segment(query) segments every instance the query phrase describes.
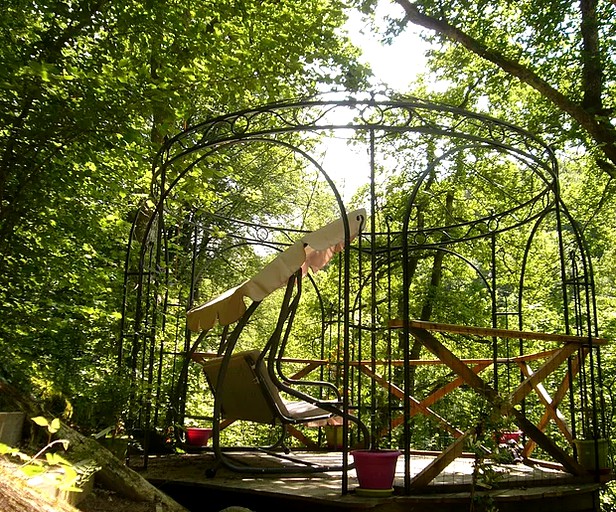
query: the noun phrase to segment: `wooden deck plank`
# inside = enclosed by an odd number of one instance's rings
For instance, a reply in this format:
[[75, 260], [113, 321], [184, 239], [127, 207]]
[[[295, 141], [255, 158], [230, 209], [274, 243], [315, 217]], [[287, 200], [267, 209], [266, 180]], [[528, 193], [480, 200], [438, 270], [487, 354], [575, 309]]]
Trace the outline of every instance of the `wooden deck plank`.
[[[244, 506], [254, 510], [291, 510], [299, 512], [311, 512], [315, 510], [322, 512], [396, 512], [412, 510], [416, 512], [454, 512], [470, 509], [473, 458], [466, 454], [454, 460], [438, 477], [431, 481], [425, 490], [415, 489], [408, 495], [403, 494], [405, 460], [400, 456], [396, 470], [395, 495], [387, 498], [367, 498], [356, 495], [354, 491], [358, 484], [354, 470], [349, 471], [349, 495], [341, 494], [342, 472], [308, 475], [256, 475], [248, 477], [221, 468], [213, 479], [206, 476], [205, 469], [214, 466], [214, 457], [210, 451], [197, 454], [177, 454], [153, 458], [143, 476], [166, 492], [173, 486], [174, 490], [171, 495], [192, 500], [185, 502], [190, 510], [203, 510], [205, 502], [209, 510], [220, 510], [231, 505]], [[485, 497], [501, 512], [564, 512], [588, 512], [588, 500], [581, 500], [578, 506], [573, 505], [575, 498], [588, 494], [590, 499], [600, 486], [588, 477], [575, 479], [563, 471], [538, 465], [513, 464], [497, 466], [502, 472], [496, 488], [488, 491], [477, 489], [475, 498]], [[435, 455], [428, 452], [413, 451], [410, 455], [410, 465], [413, 476], [419, 474], [434, 460]], [[333, 464], [341, 462], [342, 452], [297, 452], [298, 456], [314, 458], [315, 463]], [[249, 464], [254, 466], [253, 458], [261, 456], [254, 453], [236, 454], [250, 459]], [[224, 500], [216, 502], [220, 493], [224, 493]], [[264, 462], [271, 463], [271, 458], [265, 455]]]

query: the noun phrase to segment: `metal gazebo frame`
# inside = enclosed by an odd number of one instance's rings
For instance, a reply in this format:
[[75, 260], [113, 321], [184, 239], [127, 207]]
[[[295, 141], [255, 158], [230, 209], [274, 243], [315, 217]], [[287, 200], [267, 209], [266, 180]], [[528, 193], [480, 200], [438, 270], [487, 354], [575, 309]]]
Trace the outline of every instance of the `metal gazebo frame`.
[[[118, 367], [130, 375], [133, 391], [127, 409], [126, 427], [145, 431], [145, 465], [152, 448], [152, 433], [157, 429], [167, 432], [186, 418], [186, 372], [180, 371], [195, 340], [181, 320], [198, 298], [197, 261], [206, 257], [201, 249], [206, 230], [218, 221], [245, 233], [235, 243], [281, 248], [281, 233], [288, 239], [298, 239], [302, 231], [220, 216], [176, 197], [177, 190], [225, 152], [251, 143], [286, 149], [318, 172], [331, 191], [333, 207], [344, 220], [347, 208], [332, 176], [312, 152], [311, 139], [339, 133], [352, 134], [367, 148], [370, 178], [368, 183], [369, 221], [358, 241], [352, 245], [347, 222], [344, 226], [346, 243], [337, 263], [340, 290], [337, 308], [326, 323], [325, 306], [318, 291], [323, 326], [335, 323], [341, 355], [339, 362], [344, 410], [364, 413], [375, 435], [379, 427], [373, 422], [377, 407], [369, 402], [385, 378], [389, 404], [398, 392], [405, 398], [387, 412], [390, 426], [393, 415], [401, 413], [397, 438], [406, 458], [404, 490], [408, 493], [430, 482], [461, 450], [462, 442], [477, 434], [476, 426], [463, 432], [448, 419], [444, 423], [454, 440], [448, 444], [450, 452], [416, 478], [410, 468], [413, 416], [427, 407], [414, 398], [416, 355], [414, 345], [433, 354], [484, 400], [510, 418], [536, 444], [572, 474], [586, 474], [567, 450], [544, 434], [545, 425], [531, 422], [525, 412], [527, 395], [558, 367], [570, 377], [566, 394], [560, 378], [560, 401], [568, 401], [570, 428], [562, 427], [563, 436], [575, 438], [584, 424], [595, 439], [604, 438], [606, 425], [600, 405], [601, 361], [592, 267], [583, 236], [560, 196], [557, 162], [552, 150], [533, 134], [500, 120], [450, 106], [414, 99], [397, 100], [344, 98], [281, 102], [222, 116], [192, 127], [167, 141], [158, 154], [154, 167], [150, 202], [137, 215], [128, 244], [121, 336], [118, 347]], [[473, 328], [457, 322], [414, 322], [413, 290], [419, 260], [426, 257], [451, 258], [469, 268], [487, 295], [489, 325]], [[539, 332], [536, 325], [527, 326], [526, 290], [532, 253], [546, 230], [552, 237], [558, 260], [554, 294], [560, 302], [559, 335]], [[494, 210], [460, 218], [445, 214], [431, 221], [428, 217], [432, 182], [456, 173], [457, 165], [474, 173], [496, 191]], [[379, 173], [386, 163], [378, 149], [402, 141], [415, 148], [418, 167], [406, 193], [405, 208], [395, 219], [391, 212], [379, 213], [383, 197]], [[436, 339], [441, 334], [486, 337], [490, 342], [493, 371], [488, 384], [447, 342]], [[520, 202], [512, 200], [504, 185], [490, 182], [480, 170], [468, 170], [479, 155], [518, 170]], [[509, 234], [520, 230], [524, 236], [515, 291], [509, 282], [505, 291], [499, 281]], [[566, 348], [537, 370], [529, 368], [525, 342], [532, 339], [555, 342]], [[403, 353], [399, 366], [391, 365], [378, 373], [378, 346], [386, 339], [391, 354], [391, 331], [397, 329]], [[514, 387], [502, 383], [503, 367], [518, 364], [526, 373]], [[475, 262], [466, 248], [473, 244], [484, 244], [489, 260]], [[394, 266], [402, 276], [401, 292], [394, 301], [391, 278]], [[179, 236], [192, 251], [177, 265]], [[345, 421], [343, 457], [346, 462], [351, 434]], [[388, 302], [386, 320], [377, 299], [385, 294]], [[510, 353], [509, 339], [518, 340], [516, 360]], [[345, 461], [342, 493], [346, 492], [348, 466]], [[247, 236], [249, 230], [268, 232], [266, 236]], [[368, 392], [362, 379], [371, 374]], [[579, 373], [581, 383], [575, 387], [572, 378]], [[360, 366], [365, 353], [370, 363]], [[392, 386], [394, 373], [400, 386]], [[506, 338], [507, 355], [501, 351]]]

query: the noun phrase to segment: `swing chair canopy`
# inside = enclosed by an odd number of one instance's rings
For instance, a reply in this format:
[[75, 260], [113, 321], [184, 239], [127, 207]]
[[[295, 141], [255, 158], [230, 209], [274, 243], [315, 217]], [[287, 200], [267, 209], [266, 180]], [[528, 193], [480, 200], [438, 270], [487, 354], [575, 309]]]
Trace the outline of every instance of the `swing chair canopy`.
[[[316, 272], [324, 267], [332, 257], [344, 248], [345, 235], [343, 219], [340, 218], [304, 236], [278, 255], [252, 278], [237, 286], [228, 290], [214, 299], [202, 305], [189, 310], [187, 314], [187, 323], [189, 330], [197, 332], [211, 329], [217, 321], [224, 326], [238, 321], [247, 309], [243, 297], [248, 297], [253, 301], [261, 301], [275, 290], [283, 286], [293, 274], [301, 268], [304, 276], [311, 270]], [[347, 214], [350, 232], [350, 239], [353, 240], [359, 233], [366, 217], [366, 209], [359, 209]]]

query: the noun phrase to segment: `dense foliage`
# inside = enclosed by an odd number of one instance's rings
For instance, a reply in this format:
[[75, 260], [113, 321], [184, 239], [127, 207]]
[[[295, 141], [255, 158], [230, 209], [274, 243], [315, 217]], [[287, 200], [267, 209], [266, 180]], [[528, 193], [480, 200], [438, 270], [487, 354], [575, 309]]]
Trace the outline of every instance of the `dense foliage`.
[[[605, 0], [583, 0], [579, 2], [511, 2], [488, 0], [476, 2], [458, 1], [453, 2], [396, 0], [405, 15], [393, 20], [390, 29], [393, 35], [411, 23], [427, 29], [424, 33], [431, 43], [430, 60], [434, 79], [445, 81], [458, 92], [447, 91], [451, 101], [469, 106], [488, 102], [491, 113], [504, 113], [512, 122], [514, 116], [524, 120], [522, 124], [539, 133], [552, 136], [557, 144], [570, 146], [582, 143], [609, 176], [613, 176], [616, 157], [616, 131], [613, 127], [615, 74], [612, 41], [614, 34], [614, 4]], [[369, 12], [377, 1], [363, 2], [363, 9]]]
[[[610, 269], [614, 267], [613, 240], [615, 195], [613, 186], [616, 133], [614, 126], [614, 92], [616, 72], [613, 43], [616, 12], [614, 3], [606, 0], [583, 0], [579, 2], [509, 2], [490, 0], [475, 2], [457, 1], [449, 2], [396, 0], [400, 11], [390, 19], [387, 31], [382, 35], [385, 40], [390, 40], [413, 25], [420, 28], [422, 37], [429, 42], [428, 67], [415, 93], [473, 110], [482, 111], [525, 128], [543, 138], [556, 150], [560, 167], [562, 193], [585, 234], [595, 267], [601, 331], [609, 338], [614, 334], [613, 284]], [[605, 364], [608, 394], [613, 395], [613, 358], [607, 357]], [[379, 1], [371, 0], [358, 2], [364, 13], [371, 14]]]
[[[616, 10], [614, 1], [602, 0], [514, 2], [491, 0], [472, 2], [463, 1], [395, 0], [400, 10], [390, 19], [388, 30], [382, 35], [385, 40], [395, 39], [402, 31], [418, 27], [429, 45], [427, 70], [414, 94], [424, 95], [463, 107], [485, 112], [528, 129], [548, 141], [557, 152], [561, 175], [561, 189], [586, 238], [594, 264], [600, 331], [611, 340], [615, 332], [612, 270], [614, 266], [614, 189], [613, 185], [616, 142], [614, 96], [616, 70], [613, 45]], [[602, 366], [608, 418], [612, 417], [616, 377], [613, 348], [609, 347], [603, 353]], [[372, 14], [379, 0], [358, 1], [365, 15]], [[552, 316], [545, 307], [548, 301], [538, 296], [539, 316]]]
[[121, 303], [124, 253], [130, 223], [149, 194], [153, 156], [166, 136], [216, 114], [286, 97], [310, 94], [320, 87], [356, 87], [366, 73], [354, 60], [356, 52], [336, 30], [345, 20], [339, 2], [322, 1], [246, 2], [118, 2], [98, 1], [7, 2], [0, 23], [0, 98], [2, 127], [0, 134], [0, 285], [2, 315], [0, 368], [3, 376], [23, 385], [33, 379], [85, 406], [117, 403], [113, 374]]
[[[126, 240], [132, 220], [151, 209], [152, 164], [162, 143], [182, 129], [222, 113], [337, 86], [352, 90], [362, 85], [367, 71], [356, 62], [357, 53], [338, 30], [345, 19], [342, 2], [321, 0], [165, 2], [60, 1], [36, 2], [10, 1], [0, 22], [0, 271], [0, 375], [25, 388], [41, 388], [57, 413], [74, 411], [73, 420], [85, 428], [107, 427], [128, 395], [116, 368]], [[442, 2], [397, 0], [407, 17], [392, 20], [388, 37], [393, 37], [411, 21], [429, 29], [430, 69], [413, 92], [471, 109], [483, 110], [537, 133], [556, 148], [562, 171], [562, 191], [587, 238], [594, 259], [602, 335], [616, 333], [613, 268], [616, 255], [613, 242], [615, 139], [613, 124], [614, 57], [609, 43], [614, 36], [614, 4], [606, 1], [558, 2]], [[208, 156], [207, 165], [195, 166], [173, 193], [168, 214], [176, 220], [168, 264], [184, 276], [172, 285], [181, 305], [207, 298], [237, 283], [238, 274], [247, 277], [272, 256], [238, 245], [231, 225], [199, 214], [202, 210], [252, 221], [276, 221], [288, 228], [311, 229], [334, 216], [330, 198], [288, 151], [256, 142]], [[526, 200], [537, 184], [520, 181], [520, 166], [479, 151], [466, 161], [453, 159], [435, 171], [420, 194], [413, 228], [486, 214], [496, 203], [510, 207]], [[461, 261], [426, 252], [413, 256], [412, 317], [488, 326], [491, 314], [485, 284]], [[316, 277], [322, 298], [307, 284], [288, 356], [321, 358], [340, 354], [333, 312], [339, 298], [336, 266]], [[419, 141], [404, 147], [393, 143], [377, 165], [395, 163], [378, 196], [378, 229], [399, 228], [407, 196], [423, 167], [442, 148]], [[557, 331], [561, 321], [555, 275], [554, 234], [548, 227], [537, 236], [529, 276], [529, 328]], [[201, 225], [196, 296], [188, 298], [190, 236], [183, 229], [188, 220]], [[518, 264], [524, 252], [523, 237], [505, 236], [496, 262], [501, 276]], [[276, 316], [277, 301], [262, 306], [249, 331], [251, 342], [264, 342]], [[413, 389], [424, 395], [450, 375], [420, 368], [413, 376]], [[383, 258], [374, 270], [383, 281], [387, 270], [395, 276], [388, 285], [393, 298], [401, 295], [400, 264]], [[616, 388], [616, 368], [609, 348], [603, 365], [609, 417]], [[461, 417], [485, 406], [467, 393], [439, 405], [444, 410], [459, 407]], [[478, 268], [487, 267], [491, 255], [486, 244], [462, 249], [462, 254]], [[414, 434], [426, 448], [440, 448], [449, 441], [419, 423]], [[379, 357], [401, 357], [399, 339], [382, 335], [375, 343]], [[379, 321], [400, 314], [399, 304], [388, 304], [380, 287], [375, 314]], [[181, 337], [184, 310], [179, 308], [176, 323], [166, 325], [171, 342]], [[365, 387], [357, 393], [379, 405], [392, 397]], [[369, 357], [370, 338], [353, 339], [356, 357]], [[458, 344], [465, 357], [486, 356], [485, 346]], [[513, 271], [499, 298], [503, 310], [516, 283]], [[353, 315], [370, 315], [358, 292], [353, 309]], [[207, 414], [209, 404], [196, 400], [189, 404], [193, 412]], [[324, 332], [314, 318], [323, 315], [331, 330]], [[376, 1], [357, 2], [368, 15]], [[203, 348], [216, 348], [217, 339], [207, 338]], [[367, 199], [360, 193], [355, 200], [362, 207]], [[421, 347], [416, 343], [412, 356], [421, 356]], [[339, 372], [328, 377], [339, 384]]]

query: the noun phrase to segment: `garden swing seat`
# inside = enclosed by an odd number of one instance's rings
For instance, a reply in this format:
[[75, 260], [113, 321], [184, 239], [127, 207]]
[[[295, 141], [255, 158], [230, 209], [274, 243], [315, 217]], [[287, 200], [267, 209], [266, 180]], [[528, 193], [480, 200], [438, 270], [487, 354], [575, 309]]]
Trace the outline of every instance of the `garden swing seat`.
[[[238, 322], [229, 335], [222, 341], [215, 357], [193, 352], [191, 358], [201, 365], [214, 397], [213, 448], [218, 464], [237, 472], [252, 473], [304, 473], [342, 470], [342, 464], [322, 465], [280, 453], [280, 448], [288, 454], [284, 442], [287, 426], [323, 421], [335, 417], [355, 423], [364, 441], [369, 439], [368, 429], [357, 418], [343, 410], [340, 393], [331, 382], [296, 380], [286, 377], [281, 370], [280, 360], [283, 356], [301, 294], [302, 277], [310, 267], [314, 272], [323, 267], [331, 257], [343, 247], [344, 235], [340, 238], [342, 221], [340, 220], [309, 234], [282, 253], [250, 280], [202, 306], [188, 312], [188, 326], [193, 330], [209, 330], [217, 320], [223, 325]], [[281, 427], [281, 434], [278, 440], [268, 448], [254, 448], [289, 461], [294, 465], [271, 466], [252, 465], [237, 461], [228, 454], [233, 448], [221, 448], [220, 433], [222, 427], [236, 420], [242, 420]], [[261, 300], [286, 282], [286, 289], [274, 331], [263, 349], [235, 351], [238, 339]], [[365, 217], [365, 211], [361, 210], [348, 215], [352, 238], [356, 236]], [[297, 388], [301, 385], [315, 388], [319, 391], [311, 395]], [[243, 296], [248, 296], [254, 301], [247, 309], [243, 301]], [[324, 231], [327, 235], [324, 243], [319, 236], [310, 237]], [[337, 225], [336, 236], [332, 235], [332, 225]], [[333, 399], [322, 399], [318, 396], [333, 396]], [[238, 447], [237, 451], [247, 451], [246, 447]]]
[[[279, 389], [269, 376], [264, 362], [262, 358], [262, 352], [258, 350], [249, 350], [235, 353], [230, 356], [227, 371], [227, 375], [219, 394], [222, 403], [221, 408], [224, 419], [230, 421], [244, 420], [264, 424], [296, 424], [332, 418], [333, 413], [305, 400], [293, 400], [283, 399]], [[214, 394], [217, 393], [217, 382], [224, 357], [205, 358], [200, 354], [195, 354], [192, 359], [200, 364]], [[335, 400], [331, 403], [340, 405], [339, 400]]]
[[[295, 274], [289, 280], [275, 330], [263, 350], [251, 350], [235, 352], [234, 348], [240, 333], [259, 303], [255, 302], [247, 310], [227, 340], [223, 342], [221, 355], [213, 358], [206, 358], [196, 353], [193, 357], [202, 367], [214, 397], [213, 446], [217, 464], [233, 471], [245, 473], [310, 473], [342, 470], [342, 464], [318, 464], [289, 454], [290, 450], [284, 444], [288, 426], [319, 422], [334, 417], [346, 419], [357, 425], [363, 439], [367, 440], [369, 436], [367, 429], [357, 418], [343, 410], [341, 397], [336, 387], [329, 382], [296, 380], [285, 377], [277, 363], [285, 348], [295, 310], [299, 301], [301, 286], [301, 275]], [[224, 425], [240, 420], [280, 427], [280, 434], [277, 440], [268, 447], [221, 447], [220, 432]], [[250, 464], [229, 455], [231, 451], [247, 452], [254, 450], [285, 460], [285, 464], [265, 467], [260, 459]], [[297, 389], [297, 385], [307, 385], [320, 389], [315, 395], [334, 395], [333, 399], [324, 400]], [[208, 475], [213, 476], [217, 469], [209, 469]], [[290, 301], [295, 287], [299, 291]]]

